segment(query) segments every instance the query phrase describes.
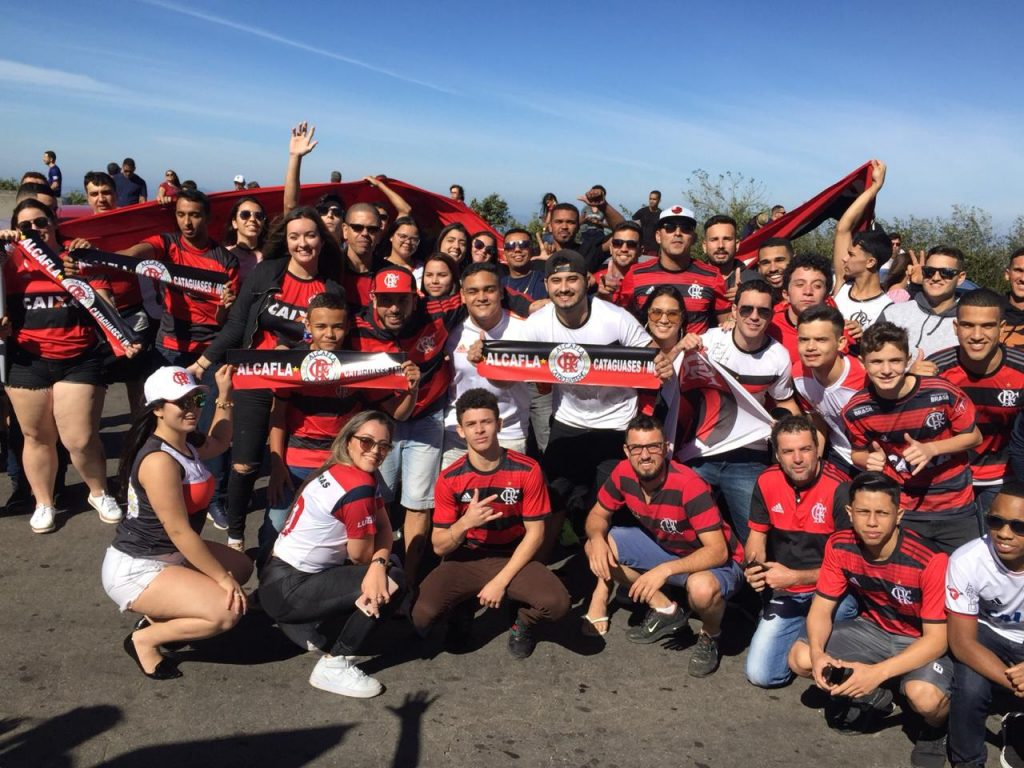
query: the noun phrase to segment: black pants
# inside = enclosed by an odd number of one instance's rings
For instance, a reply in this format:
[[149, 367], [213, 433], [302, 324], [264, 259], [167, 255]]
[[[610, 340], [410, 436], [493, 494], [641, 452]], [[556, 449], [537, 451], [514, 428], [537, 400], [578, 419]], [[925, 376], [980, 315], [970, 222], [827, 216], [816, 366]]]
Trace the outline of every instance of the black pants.
[[597, 493], [623, 456], [624, 433], [618, 430], [600, 429], [584, 429], [568, 426], [554, 419], [552, 423], [548, 445], [543, 457], [543, 469], [548, 480], [553, 511], [565, 511], [574, 525], [581, 530], [586, 517], [596, 501]]
[[[273, 402], [273, 393], [269, 390], [241, 390], [234, 393], [234, 428], [231, 452], [232, 465], [228, 467], [227, 500], [228, 534], [230, 538], [244, 540], [245, 518], [251, 509], [253, 492], [265, 451], [269, 429], [270, 412]], [[251, 465], [254, 469], [250, 472], [240, 473], [234, 470], [233, 464]]]
[[[350, 564], [332, 567], [317, 573], [306, 573], [277, 558], [272, 556], [260, 575], [260, 603], [266, 613], [278, 623], [284, 633], [291, 638], [303, 637], [333, 656], [347, 656], [356, 655], [368, 636], [399, 605], [404, 577], [399, 569], [393, 567], [388, 575], [399, 584], [399, 590], [388, 603], [382, 606], [380, 618], [368, 617], [354, 606], [361, 593], [361, 584], [369, 566]], [[318, 628], [321, 623], [344, 615], [348, 616], [337, 639], [330, 645]]]

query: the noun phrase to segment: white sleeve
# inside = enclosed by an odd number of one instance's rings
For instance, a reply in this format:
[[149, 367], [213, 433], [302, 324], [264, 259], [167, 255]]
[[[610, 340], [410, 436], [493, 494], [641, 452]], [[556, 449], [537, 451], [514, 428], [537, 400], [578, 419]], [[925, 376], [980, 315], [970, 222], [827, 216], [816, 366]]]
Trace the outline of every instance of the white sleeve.
[[634, 317], [625, 310], [620, 309], [619, 334], [620, 343], [625, 346], [636, 347], [642, 347], [649, 346], [653, 339]]
[[792, 367], [788, 356], [788, 352], [785, 352], [785, 362], [784, 366], [780, 366], [781, 374], [777, 380], [769, 390], [769, 394], [775, 402], [783, 401], [792, 397], [793, 393], [792, 374], [791, 376]]
[[956, 613], [971, 616], [977, 616], [979, 612], [979, 607], [977, 587], [971, 583], [971, 576], [969, 572], [970, 558], [956, 555], [965, 553], [954, 553], [948, 563], [946, 574], [946, 596], [945, 601], [947, 610]]

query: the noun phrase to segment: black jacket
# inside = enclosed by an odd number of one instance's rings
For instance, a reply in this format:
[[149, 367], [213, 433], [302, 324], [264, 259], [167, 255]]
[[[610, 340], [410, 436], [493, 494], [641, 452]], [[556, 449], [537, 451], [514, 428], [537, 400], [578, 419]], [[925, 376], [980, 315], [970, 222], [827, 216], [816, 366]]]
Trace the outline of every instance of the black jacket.
[[[250, 347], [257, 330], [259, 317], [269, 304], [276, 292], [280, 290], [289, 261], [286, 257], [262, 262], [255, 266], [241, 287], [239, 295], [232, 306], [224, 326], [202, 355], [213, 364], [220, 363], [228, 349], [245, 349]], [[324, 280], [328, 292], [344, 296], [344, 288], [333, 279], [320, 277]]]

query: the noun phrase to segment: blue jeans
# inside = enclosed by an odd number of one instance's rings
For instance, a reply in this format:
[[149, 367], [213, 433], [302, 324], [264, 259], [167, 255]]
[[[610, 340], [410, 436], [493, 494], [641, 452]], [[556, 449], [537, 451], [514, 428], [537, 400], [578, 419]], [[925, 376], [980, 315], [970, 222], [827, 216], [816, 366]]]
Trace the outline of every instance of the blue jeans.
[[[289, 514], [295, 497], [280, 500], [277, 506], [268, 506], [264, 519], [258, 533], [258, 545], [261, 552], [265, 548], [269, 551], [273, 545]], [[304, 480], [313, 472], [315, 468], [303, 467], [289, 467], [290, 480], [293, 486], [297, 490]]]
[[[757, 687], [769, 688], [784, 685], [792, 679], [793, 675], [788, 665], [788, 654], [794, 642], [804, 634], [807, 614], [815, 592], [811, 591], [797, 594], [781, 593], [772, 596], [765, 605], [747, 653], [745, 671], [748, 681]], [[857, 601], [848, 595], [838, 604], [833, 621], [852, 619], [858, 612]]]
[[[950, 758], [955, 763], [984, 764], [988, 756], [985, 739], [986, 729], [985, 724], [993, 696], [994, 684], [966, 664], [955, 661], [948, 729]], [[991, 651], [1008, 667], [1024, 661], [1024, 647], [1001, 636], [979, 621], [977, 625], [977, 641]]]
[[694, 470], [712, 489], [713, 493], [725, 502], [724, 509], [720, 508], [724, 520], [728, 519], [734, 532], [741, 542], [745, 544], [749, 534], [749, 522], [751, 500], [758, 477], [767, 467], [768, 456], [766, 452], [761, 459], [759, 452], [744, 449], [740, 449], [723, 455], [694, 460], [691, 465]]

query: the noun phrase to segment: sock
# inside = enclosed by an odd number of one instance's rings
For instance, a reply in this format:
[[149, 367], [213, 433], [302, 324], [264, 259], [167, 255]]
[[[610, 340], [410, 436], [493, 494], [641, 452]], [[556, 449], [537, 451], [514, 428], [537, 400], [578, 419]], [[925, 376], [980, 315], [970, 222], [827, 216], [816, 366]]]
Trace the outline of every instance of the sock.
[[674, 613], [677, 609], [677, 603], [673, 602], [667, 606], [663, 608], [654, 608], [659, 613], [665, 615], [670, 615]]

